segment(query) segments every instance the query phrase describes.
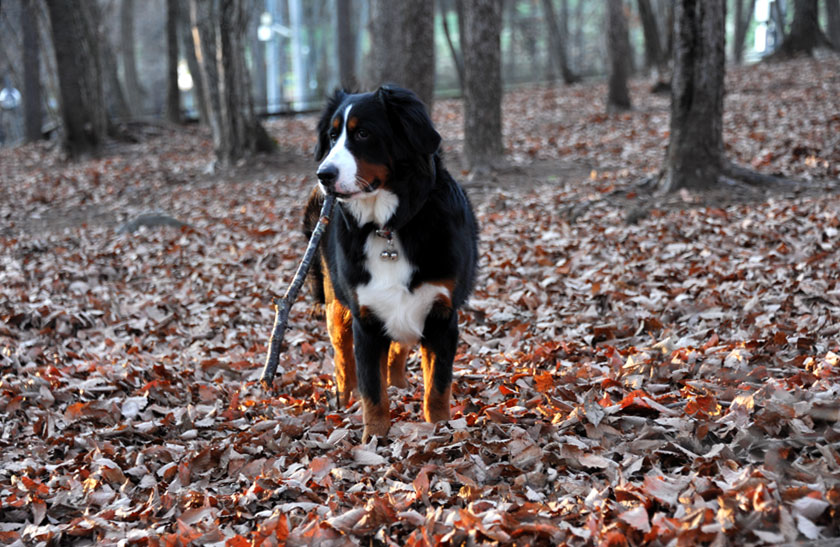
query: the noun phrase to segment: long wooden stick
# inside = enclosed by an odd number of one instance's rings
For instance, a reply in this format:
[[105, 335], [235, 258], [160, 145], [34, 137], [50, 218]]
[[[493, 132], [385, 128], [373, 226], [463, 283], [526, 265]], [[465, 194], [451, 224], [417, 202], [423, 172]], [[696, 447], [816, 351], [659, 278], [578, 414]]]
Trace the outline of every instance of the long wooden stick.
[[321, 238], [330, 218], [336, 197], [334, 193], [326, 194], [320, 213], [319, 219], [311, 235], [306, 251], [293, 280], [283, 297], [275, 300], [275, 319], [270, 340], [266, 362], [260, 380], [265, 389], [269, 389], [272, 385], [278, 364], [280, 349], [286, 328], [289, 315], [292, 306], [304, 281]]

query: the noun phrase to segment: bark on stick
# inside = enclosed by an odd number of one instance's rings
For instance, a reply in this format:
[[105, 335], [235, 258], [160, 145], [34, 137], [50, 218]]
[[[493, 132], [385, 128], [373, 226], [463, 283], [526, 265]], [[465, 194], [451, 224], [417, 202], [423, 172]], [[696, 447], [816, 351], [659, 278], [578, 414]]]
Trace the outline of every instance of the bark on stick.
[[317, 225], [313, 231], [303, 258], [291, 283], [284, 296], [275, 302], [275, 319], [269, 345], [267, 357], [260, 381], [265, 389], [269, 389], [272, 385], [278, 364], [280, 350], [287, 324], [290, 311], [302, 286], [324, 231], [329, 221], [336, 197], [334, 194], [326, 194]]

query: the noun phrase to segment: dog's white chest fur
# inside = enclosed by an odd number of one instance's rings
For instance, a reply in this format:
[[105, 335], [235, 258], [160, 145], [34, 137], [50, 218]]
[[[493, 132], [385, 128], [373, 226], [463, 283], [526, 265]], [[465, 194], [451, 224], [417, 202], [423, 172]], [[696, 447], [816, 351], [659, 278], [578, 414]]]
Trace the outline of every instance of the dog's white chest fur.
[[365, 267], [372, 277], [368, 283], [357, 288], [358, 305], [369, 308], [384, 324], [386, 332], [393, 340], [406, 343], [415, 343], [421, 338], [426, 317], [437, 299], [442, 296], [449, 297], [449, 291], [443, 286], [432, 284], [423, 284], [410, 291], [409, 286], [415, 267], [407, 259], [399, 238], [394, 234], [392, 241], [398, 256], [397, 260], [383, 260], [380, 255], [387, 245], [387, 239], [378, 236], [372, 231], [365, 244]]

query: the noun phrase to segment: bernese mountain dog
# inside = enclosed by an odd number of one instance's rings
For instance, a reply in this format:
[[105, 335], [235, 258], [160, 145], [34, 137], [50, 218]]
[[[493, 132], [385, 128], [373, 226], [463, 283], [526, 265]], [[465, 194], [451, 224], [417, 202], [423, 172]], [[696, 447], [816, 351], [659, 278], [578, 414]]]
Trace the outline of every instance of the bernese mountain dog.
[[363, 443], [373, 436], [385, 437], [391, 425], [387, 384], [406, 387], [405, 362], [414, 344], [420, 343], [424, 386], [423, 412], [427, 422], [449, 420], [452, 370], [458, 339], [458, 309], [465, 303], [473, 287], [477, 261], [477, 223], [470, 203], [463, 189], [444, 167], [440, 149], [441, 139], [420, 99], [411, 91], [394, 86], [383, 86], [374, 92], [355, 94], [337, 91], [327, 105], [318, 124], [318, 141], [316, 151], [318, 184], [310, 196], [304, 217], [304, 233], [309, 237], [316, 224], [325, 193], [334, 193], [338, 200], [323, 237], [310, 280], [320, 301], [324, 304], [327, 325], [334, 352], [336, 387], [340, 404], [348, 405], [355, 394], [360, 395], [364, 422]]

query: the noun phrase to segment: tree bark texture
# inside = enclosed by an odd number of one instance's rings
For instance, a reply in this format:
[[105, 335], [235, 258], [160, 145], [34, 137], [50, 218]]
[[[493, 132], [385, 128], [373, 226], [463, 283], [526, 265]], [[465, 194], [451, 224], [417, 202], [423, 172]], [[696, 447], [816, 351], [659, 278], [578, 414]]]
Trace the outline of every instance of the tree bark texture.
[[566, 25], [565, 17], [561, 18], [561, 23], [559, 23], [554, 9], [553, 0], [542, 0], [542, 6], [548, 30], [549, 45], [551, 62], [559, 69], [564, 83], [569, 84], [574, 83], [580, 79], [571, 70], [568, 62], [567, 45], [568, 33], [563, 29]]
[[682, 188], [702, 189], [713, 186], [721, 173], [725, 163], [722, 129], [725, 63], [724, 40], [725, 16], [725, 0], [675, 0], [674, 66], [672, 83], [670, 137], [663, 171], [658, 182], [662, 191], [672, 191]]
[[812, 55], [814, 49], [821, 47], [831, 47], [831, 43], [819, 27], [818, 18], [818, 7], [817, 0], [794, 0], [794, 16], [790, 31], [777, 51], [770, 56], [771, 59], [788, 58], [800, 54]]
[[836, 50], [840, 50], [840, 0], [825, 0], [825, 9], [828, 33], [828, 38], [831, 42], [834, 49]]
[[[88, 3], [90, 25], [93, 29], [100, 57], [101, 72], [104, 77], [103, 87], [105, 94], [106, 105], [111, 118], [126, 119], [132, 117], [123, 87], [118, 75], [116, 54], [112, 45], [102, 28], [102, 15], [97, 2]], [[109, 132], [114, 129], [109, 127]]]
[[357, 36], [355, 30], [353, 14], [353, 0], [336, 0], [337, 18], [337, 53], [340, 84], [343, 89], [351, 92], [358, 90], [358, 82], [356, 72], [356, 48]]
[[735, 26], [735, 30], [733, 42], [733, 58], [736, 64], [741, 64], [743, 60], [743, 53], [746, 34], [755, 9], [756, 0], [748, 0], [746, 10], [744, 10], [744, 0], [734, 0], [735, 6], [735, 15], [734, 20]]
[[464, 25], [463, 46], [465, 77], [464, 102], [464, 153], [469, 168], [475, 171], [489, 170], [499, 163], [503, 155], [501, 102], [502, 98], [500, 33], [502, 0], [464, 0]]
[[442, 18], [442, 24], [445, 38], [456, 69], [459, 87], [463, 95], [464, 83], [464, 70], [463, 57], [461, 51], [461, 41], [462, 37], [460, 31], [461, 26], [460, 21], [460, 13], [462, 10], [455, 8], [456, 17], [459, 18], [459, 24], [458, 45], [453, 39], [449, 24], [449, 14], [453, 9], [452, 0], [440, 0], [439, 5]]
[[178, 84], [178, 61], [179, 57], [178, 46], [178, 34], [179, 0], [166, 0], [166, 31], [167, 53], [166, 105], [165, 114], [168, 121], [175, 124], [181, 123], [181, 111], [180, 90]]
[[609, 111], [630, 109], [632, 105], [627, 85], [630, 67], [632, 66], [632, 55], [630, 48], [627, 23], [624, 11], [624, 0], [608, 0], [607, 11], [607, 25], [608, 53], [610, 70], [608, 88], [607, 106]]
[[42, 138], [42, 89], [40, 77], [40, 42], [38, 34], [37, 14], [38, 6], [34, 0], [22, 0], [21, 13], [21, 21], [23, 52], [23, 106], [25, 134], [27, 142], [33, 142]]
[[649, 69], [660, 66], [663, 61], [662, 47], [660, 38], [659, 27], [657, 23], [656, 16], [651, 5], [650, 0], [637, 0], [637, 5], [642, 26], [644, 39], [645, 57], [645, 66]]
[[196, 54], [200, 62], [208, 107], [209, 118], [217, 160], [223, 165], [229, 165], [254, 152], [271, 150], [272, 142], [256, 118], [250, 93], [250, 79], [245, 62], [244, 41], [244, 32], [247, 25], [247, 15], [243, 0], [191, 0], [191, 19], [196, 31]]
[[137, 70], [134, 25], [134, 0], [122, 0], [120, 8], [120, 34], [122, 38], [121, 51], [121, 57], [126, 96], [127, 101], [131, 115], [137, 115], [143, 111], [142, 105], [145, 93], [141, 86]]
[[413, 90], [426, 105], [430, 112], [433, 104], [435, 77], [434, 20], [434, 2], [427, 0], [401, 0], [397, 3], [390, 0], [371, 0], [371, 70], [367, 87], [373, 89], [384, 83], [393, 83]]
[[107, 120], [98, 51], [95, 46], [95, 37], [85, 13], [87, 9], [80, 0], [46, 0], [52, 31], [60, 91], [62, 117], [64, 125], [63, 149], [72, 159], [96, 152], [107, 132]]

